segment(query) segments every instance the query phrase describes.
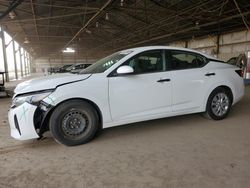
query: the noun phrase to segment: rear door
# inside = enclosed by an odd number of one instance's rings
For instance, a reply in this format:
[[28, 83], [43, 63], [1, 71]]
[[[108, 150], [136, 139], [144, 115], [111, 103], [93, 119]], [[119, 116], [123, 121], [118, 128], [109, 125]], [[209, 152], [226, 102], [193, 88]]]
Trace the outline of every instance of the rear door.
[[205, 92], [207, 91], [206, 87], [208, 87], [208, 82], [210, 81], [209, 77], [214, 75], [206, 76], [207, 70], [203, 69], [207, 62], [207, 59], [201, 55], [192, 52], [176, 50], [166, 50], [167, 68], [171, 70], [172, 82], [173, 87], [172, 88], [172, 107], [173, 111], [194, 111], [199, 108], [204, 101]]

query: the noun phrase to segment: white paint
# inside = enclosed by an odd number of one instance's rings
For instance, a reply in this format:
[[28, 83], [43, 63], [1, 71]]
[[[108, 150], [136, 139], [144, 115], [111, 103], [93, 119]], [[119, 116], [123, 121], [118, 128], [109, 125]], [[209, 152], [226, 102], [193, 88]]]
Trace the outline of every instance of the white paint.
[[[243, 79], [235, 73], [237, 67], [211, 60], [207, 65], [201, 68], [197, 68], [182, 70], [168, 71], [131, 75], [126, 75], [115, 77], [109, 77], [108, 75], [122, 65], [125, 61], [143, 51], [156, 49], [177, 50], [187, 51], [200, 54], [202, 53], [196, 51], [187, 49], [162, 46], [145, 47], [130, 49], [132, 52], [124, 57], [119, 61], [104, 72], [90, 75], [75, 75], [71, 76], [66, 74], [61, 75], [44, 79], [39, 79], [19, 85], [15, 91], [17, 94], [39, 90], [39, 88], [48, 89], [57, 88], [54, 92], [43, 100], [49, 102], [48, 97], [52, 97], [54, 106], [64, 101], [75, 98], [80, 98], [89, 100], [96, 104], [100, 110], [103, 118], [103, 128], [130, 123], [172, 116], [192, 113], [203, 112], [205, 111], [207, 101], [210, 94], [215, 88], [222, 85], [227, 86], [231, 89], [234, 97], [233, 104], [240, 100], [244, 93], [244, 88]], [[16, 108], [10, 110], [9, 119], [14, 138], [23, 139], [31, 139], [34, 135], [34, 131], [33, 118], [36, 107], [35, 106], [26, 103]], [[13, 122], [13, 117], [15, 113], [20, 118], [21, 110], [24, 106], [29, 109], [27, 125], [21, 124], [21, 132], [26, 132], [21, 137], [17, 135]], [[56, 87], [61, 83], [78, 80], [80, 78], [86, 79], [81, 81]], [[209, 77], [205, 76], [206, 73], [215, 73], [215, 76]], [[169, 79], [169, 82], [156, 82], [161, 79]], [[201, 54], [208, 58], [214, 58], [206, 54]]]

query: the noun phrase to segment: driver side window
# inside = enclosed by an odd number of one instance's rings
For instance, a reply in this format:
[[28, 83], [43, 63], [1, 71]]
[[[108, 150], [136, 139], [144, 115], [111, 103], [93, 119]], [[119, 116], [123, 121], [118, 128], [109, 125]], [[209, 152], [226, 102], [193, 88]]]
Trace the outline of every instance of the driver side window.
[[149, 73], [154, 72], [158, 72], [163, 71], [163, 51], [161, 50], [154, 50], [150, 51], [146, 51], [136, 55], [124, 63], [123, 65], [127, 65], [130, 66], [134, 69], [134, 73], [137, 74]]

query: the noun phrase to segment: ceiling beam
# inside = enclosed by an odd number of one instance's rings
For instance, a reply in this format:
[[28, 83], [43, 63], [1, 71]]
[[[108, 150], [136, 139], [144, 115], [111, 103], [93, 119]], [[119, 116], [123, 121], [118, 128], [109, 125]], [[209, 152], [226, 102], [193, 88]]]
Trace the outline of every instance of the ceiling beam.
[[[159, 36], [153, 37], [149, 39], [139, 41], [132, 44], [129, 44], [125, 46], [116, 48], [117, 49], [112, 49], [115, 51], [121, 49], [127, 48], [133, 46], [141, 45], [146, 43], [166, 38], [166, 37], [170, 37], [170, 36], [187, 32], [196, 29], [196, 26], [193, 26], [188, 28], [180, 30], [179, 31], [166, 34]], [[250, 11], [246, 11], [248, 12], [244, 12], [244, 13], [231, 16], [229, 16], [220, 20], [222, 22], [227, 21], [232, 19], [241, 17], [243, 15], [245, 16], [250, 14]], [[200, 25], [200, 27], [204, 27], [213, 25], [218, 23], [218, 21], [214, 21], [206, 23]]]
[[[84, 8], [80, 6], [68, 6], [60, 5], [52, 4], [54, 5], [43, 3], [39, 3], [33, 2], [33, 5], [37, 6], [46, 7], [52, 7], [57, 8], [68, 9], [77, 10], [81, 10]], [[97, 11], [100, 9], [96, 7], [83, 7], [85, 8], [83, 9], [89, 10], [93, 10]], [[13, 0], [0, 0], [0, 2], [6, 3], [6, 2], [8, 3], [12, 1]], [[31, 4], [28, 2], [24, 2], [26, 1], [22, 2], [22, 4]], [[61, 1], [64, 2], [66, 1]]]
[[39, 42], [40, 41], [39, 32], [38, 30], [36, 16], [35, 9], [33, 4], [33, 0], [30, 0], [31, 9], [32, 11], [34, 24], [36, 32], [36, 34], [38, 38]]
[[94, 14], [78, 32], [74, 35], [70, 41], [68, 41], [64, 47], [64, 48], [71, 44], [74, 39], [76, 39], [77, 36], [92, 23], [92, 21], [98, 17], [106, 7], [107, 7], [114, 1], [112, 0], [107, 0], [107, 2], [101, 7], [99, 11]]

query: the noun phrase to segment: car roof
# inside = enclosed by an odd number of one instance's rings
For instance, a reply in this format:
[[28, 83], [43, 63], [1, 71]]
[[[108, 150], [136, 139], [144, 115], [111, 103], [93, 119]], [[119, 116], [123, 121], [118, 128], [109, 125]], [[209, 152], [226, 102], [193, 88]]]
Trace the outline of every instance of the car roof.
[[160, 49], [173, 50], [180, 50], [184, 51], [197, 53], [210, 59], [218, 60], [217, 58], [207, 54], [203, 53], [202, 52], [191, 49], [178, 47], [168, 46], [147, 46], [143, 47], [140, 47], [132, 48], [120, 51], [123, 52], [132, 51], [136, 52], [140, 52], [148, 50]]

